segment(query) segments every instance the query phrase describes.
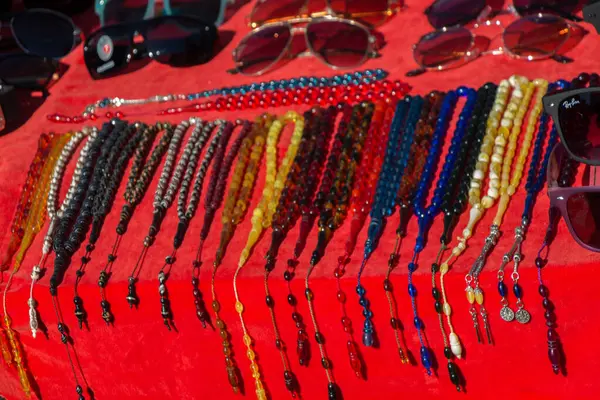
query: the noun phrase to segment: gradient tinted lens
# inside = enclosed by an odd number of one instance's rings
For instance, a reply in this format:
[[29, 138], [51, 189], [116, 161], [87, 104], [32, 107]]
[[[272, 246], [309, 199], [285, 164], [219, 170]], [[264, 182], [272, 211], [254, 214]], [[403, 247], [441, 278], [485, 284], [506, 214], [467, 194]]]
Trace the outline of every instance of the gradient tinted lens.
[[250, 21], [255, 27], [267, 21], [290, 18], [299, 15], [307, 2], [307, 0], [258, 0], [255, 5], [250, 15]]
[[573, 95], [563, 100], [558, 106], [558, 120], [562, 133], [564, 144], [571, 153], [586, 160], [600, 160], [600, 92], [589, 92], [583, 94]]
[[330, 21], [324, 20], [311, 23], [307, 26], [306, 33], [308, 44], [316, 54], [322, 58], [327, 63], [336, 67], [348, 68], [356, 66], [365, 61], [369, 47], [369, 34], [365, 29], [360, 26], [341, 21]]
[[513, 5], [520, 15], [527, 15], [528, 13], [541, 12], [546, 12], [560, 14], [570, 14], [576, 12], [579, 6], [580, 0], [513, 0]]
[[486, 5], [486, 0], [437, 0], [426, 10], [426, 14], [430, 23], [434, 28], [439, 29], [443, 27], [450, 27], [459, 25], [463, 25], [475, 20], [482, 12]]
[[214, 46], [217, 39], [217, 31], [214, 25], [207, 25], [194, 18], [180, 17], [171, 17], [167, 16], [148, 20], [144, 39], [147, 52], [157, 61], [178, 66], [193, 65], [205, 62], [212, 58]]
[[575, 234], [583, 243], [600, 250], [600, 206], [600, 193], [596, 192], [585, 192], [575, 194], [570, 196], [567, 201], [567, 212], [571, 226]]
[[[330, 7], [335, 13], [356, 19], [371, 25], [378, 25], [386, 21], [390, 16], [387, 12], [390, 6], [390, 0], [330, 0]], [[397, 8], [399, 4], [399, 0], [398, 2], [394, 2], [394, 6]]]
[[267, 26], [258, 30], [245, 37], [239, 44], [234, 53], [234, 60], [239, 71], [243, 73], [252, 75], [261, 73], [274, 64], [281, 56], [287, 47], [291, 37], [291, 32], [288, 25], [276, 25], [274, 26]]
[[218, 20], [220, 16], [221, 2], [227, 0], [170, 0], [170, 15], [181, 15], [194, 17], [208, 24], [212, 24], [221, 23]]
[[12, 27], [15, 37], [19, 44], [26, 52], [43, 57], [54, 58], [58, 58], [66, 56], [73, 48], [75, 39], [74, 32], [74, 27], [70, 19], [64, 15], [43, 10], [32, 10], [18, 14], [12, 19]]
[[522, 18], [515, 21], [506, 28], [503, 34], [504, 43], [507, 50], [515, 56], [527, 58], [531, 60], [550, 57], [556, 53], [569, 37], [570, 29], [566, 21], [561, 18], [550, 15], [536, 15]]
[[84, 48], [84, 59], [87, 67], [91, 75], [95, 78], [112, 76], [120, 72], [128, 66], [132, 60], [133, 38], [129, 28], [125, 25], [114, 25], [105, 27], [93, 33], [86, 41]]
[[415, 47], [413, 54], [416, 62], [424, 68], [441, 68], [448, 67], [461, 61], [466, 59], [472, 47], [473, 38], [470, 32], [464, 28], [454, 28], [444, 31], [439, 31], [433, 32], [422, 37]]
[[103, 16], [105, 25], [127, 22], [136, 22], [144, 19], [148, 8], [148, 0], [110, 0], [105, 2]]
[[34, 56], [21, 55], [6, 58], [0, 61], [0, 79], [9, 85], [13, 86], [42, 87], [46, 85], [56, 70], [54, 63], [43, 58]]

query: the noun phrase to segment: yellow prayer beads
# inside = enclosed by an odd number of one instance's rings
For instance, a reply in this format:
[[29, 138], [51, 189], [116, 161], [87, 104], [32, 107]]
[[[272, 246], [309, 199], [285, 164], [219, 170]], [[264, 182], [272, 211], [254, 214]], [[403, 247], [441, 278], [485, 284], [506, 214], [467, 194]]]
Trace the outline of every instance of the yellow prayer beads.
[[[243, 317], [244, 306], [240, 300], [237, 288], [237, 277], [248, 259], [252, 249], [259, 239], [263, 230], [270, 226], [274, 214], [289, 171], [297, 152], [304, 129], [304, 117], [293, 111], [288, 111], [284, 116], [277, 119], [271, 124], [266, 141], [266, 172], [265, 185], [260, 202], [254, 210], [251, 220], [252, 226], [245, 248], [242, 250], [238, 266], [234, 275], [233, 284], [236, 300], [235, 309], [239, 316], [244, 334], [243, 341], [247, 348], [247, 356], [250, 362], [250, 366], [255, 383], [255, 390], [258, 400], [267, 400], [258, 365], [255, 360], [255, 354], [252, 348], [252, 339], [245, 324]], [[287, 123], [294, 123], [294, 130], [286, 153], [278, 168], [277, 163], [277, 146], [281, 132]]]
[[[536, 96], [534, 101], [534, 105], [530, 113], [524, 136], [516, 163], [512, 172], [512, 176], [509, 181], [510, 162], [508, 161], [509, 157], [505, 157], [505, 162], [503, 166], [499, 206], [493, 222], [494, 225], [500, 226], [510, 198], [516, 191], [522, 178], [525, 165], [533, 140], [538, 120], [541, 114], [543, 105], [542, 100], [548, 89], [548, 81], [541, 79], [536, 79], [530, 86], [537, 88]], [[509, 144], [509, 153], [512, 149], [512, 157], [516, 148], [516, 139], [514, 145]]]
[[[277, 206], [279, 199], [282, 190], [291, 165], [296, 154], [304, 129], [304, 117], [293, 111], [288, 111], [284, 116], [279, 118], [273, 122], [267, 135], [266, 146], [266, 173], [265, 186], [262, 193], [262, 197], [257, 207], [255, 208], [251, 219], [252, 227], [248, 237], [246, 245], [241, 254], [238, 267], [242, 267], [246, 262], [250, 254], [251, 250], [258, 240], [263, 230], [267, 228], [271, 225], [272, 218]], [[286, 123], [295, 123], [294, 130], [286, 153], [279, 167], [277, 167], [277, 145], [280, 135]]]
[[[239, 392], [239, 385], [238, 372], [233, 358], [229, 336], [225, 323], [220, 317], [220, 304], [217, 298], [215, 287], [215, 279], [217, 270], [221, 262], [228, 244], [233, 236], [236, 226], [241, 222], [251, 198], [253, 187], [260, 167], [260, 163], [264, 149], [266, 135], [273, 121], [273, 117], [267, 113], [257, 118], [249, 135], [243, 140], [239, 151], [238, 160], [232, 175], [222, 215], [223, 226], [219, 245], [216, 254], [211, 278], [212, 306], [215, 316], [215, 322], [221, 336], [228, 380], [235, 394]], [[259, 381], [262, 395], [265, 399], [264, 389]], [[243, 309], [243, 304], [236, 304], [236, 309]]]

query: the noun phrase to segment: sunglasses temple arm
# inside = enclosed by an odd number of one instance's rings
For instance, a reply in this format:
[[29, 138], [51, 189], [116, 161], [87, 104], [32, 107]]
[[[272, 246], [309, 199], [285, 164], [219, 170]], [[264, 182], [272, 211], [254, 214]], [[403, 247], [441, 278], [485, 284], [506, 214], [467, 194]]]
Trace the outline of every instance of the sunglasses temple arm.
[[489, 17], [492, 13], [492, 7], [488, 5], [486, 5], [477, 17], [475, 21], [475, 25], [476, 27], [486, 22], [489, 18]]

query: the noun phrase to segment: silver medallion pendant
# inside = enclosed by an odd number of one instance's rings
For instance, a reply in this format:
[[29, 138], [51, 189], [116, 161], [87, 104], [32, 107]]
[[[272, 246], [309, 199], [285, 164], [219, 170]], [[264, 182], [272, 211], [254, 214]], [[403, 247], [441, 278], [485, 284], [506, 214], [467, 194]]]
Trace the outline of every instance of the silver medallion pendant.
[[500, 311], [500, 315], [503, 320], [507, 322], [510, 322], [514, 320], [515, 316], [515, 314], [513, 310], [507, 306], [503, 306], [501, 310]]
[[516, 315], [515, 314], [516, 319], [519, 323], [524, 324], [528, 323], [530, 321], [531, 317], [528, 311], [527, 312], [524, 308], [520, 308], [522, 309], [517, 310]]

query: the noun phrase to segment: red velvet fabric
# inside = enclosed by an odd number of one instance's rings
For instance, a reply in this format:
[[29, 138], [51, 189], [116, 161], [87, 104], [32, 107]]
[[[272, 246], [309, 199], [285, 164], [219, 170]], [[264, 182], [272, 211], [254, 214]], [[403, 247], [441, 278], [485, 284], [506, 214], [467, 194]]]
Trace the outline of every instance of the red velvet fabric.
[[[118, 212], [123, 203], [122, 186], [79, 290], [89, 314], [90, 330], [78, 330], [73, 311], [74, 264], [60, 289], [61, 304], [88, 381], [98, 399], [236, 399], [226, 379], [220, 336], [212, 328], [203, 329], [195, 315], [190, 274], [203, 214], [203, 203], [189, 230], [168, 283], [177, 332], [168, 332], [161, 322], [157, 275], [165, 256], [170, 253], [177, 220], [173, 206], [154, 245], [150, 250], [138, 286], [141, 302], [139, 310], [130, 310], [126, 302], [127, 278], [142, 247], [142, 240], [150, 222], [155, 178], [123, 241], [107, 292], [116, 318], [114, 327], [108, 327], [102, 322], [97, 277], [114, 239]], [[554, 375], [547, 359], [546, 331], [533, 261], [546, 227], [548, 199], [543, 192], [539, 197], [523, 249], [525, 258], [520, 271], [525, 303], [533, 318], [527, 326], [500, 321], [495, 271], [512, 240], [514, 227], [519, 223], [525, 195], [522, 187], [512, 200], [502, 228], [504, 234], [490, 258], [481, 279], [496, 345], [477, 344], [464, 294], [464, 275], [481, 248], [494, 212], [483, 218], [466, 252], [447, 277], [447, 288], [454, 311], [453, 320], [467, 354], [458, 364], [467, 380], [467, 396], [474, 398], [597, 398], [600, 388], [597, 378], [600, 326], [593, 313], [600, 305], [597, 295], [597, 256], [577, 246], [562, 223], [544, 273], [558, 314], [558, 327], [567, 357], [567, 377]], [[360, 348], [367, 367], [368, 381], [356, 379], [348, 363], [333, 272], [350, 228], [348, 222], [336, 233], [311, 281], [318, 317], [339, 386], [347, 400], [416, 397], [463, 398], [449, 382], [437, 318], [432, 305], [430, 266], [437, 251], [442, 222], [438, 217], [429, 236], [429, 246], [422, 252], [414, 281], [419, 291], [418, 308], [426, 326], [426, 335], [440, 365], [437, 376], [427, 376], [421, 366], [400, 365], [382, 284], [397, 222], [394, 215], [366, 269], [364, 281], [374, 314], [374, 323], [380, 339], [381, 348]], [[51, 90], [51, 96], [22, 129], [0, 138], [0, 225], [2, 250], [7, 247], [11, 219], [39, 133], [46, 131], [65, 131], [76, 126], [50, 124], [44, 116], [55, 111], [74, 115], [96, 99], [106, 96], [145, 97], [159, 93], [181, 93], [256, 81], [252, 78], [228, 75], [225, 71], [232, 66], [231, 51], [248, 29], [243, 20], [252, 5], [246, 5], [222, 27], [223, 37], [234, 37], [210, 64], [187, 69], [173, 69], [155, 62], [134, 73], [103, 81], [92, 81], [84, 65], [81, 46], [64, 60], [71, 68]], [[39, 234], [7, 296], [7, 306], [25, 349], [26, 361], [43, 399], [75, 398], [75, 384], [57, 330], [45, 276], [35, 291], [42, 318], [49, 329], [49, 337], [30, 337], [27, 308], [31, 268], [39, 259], [43, 235]], [[568, 54], [576, 60], [568, 66], [551, 61], [530, 63], [501, 56], [488, 56], [451, 71], [406, 79], [418, 94], [466, 85], [473, 87], [519, 74], [553, 80], [597, 70], [600, 42], [593, 31]], [[269, 244], [269, 234], [260, 241], [239, 279], [240, 296], [246, 306], [245, 319], [251, 333], [266, 386], [273, 400], [289, 397], [283, 383], [283, 372], [264, 298], [263, 257]], [[284, 242], [270, 283], [280, 327], [305, 399], [323, 399], [327, 396], [325, 375], [319, 360], [312, 324], [308, 324], [314, 357], [308, 367], [300, 367], [294, 354], [295, 336], [282, 275], [297, 235], [297, 226]], [[367, 62], [365, 68], [385, 68], [393, 79], [404, 79], [404, 73], [415, 66], [411, 56], [411, 45], [430, 28], [422, 13], [429, 1], [414, 1], [381, 29], [387, 43], [380, 58]], [[248, 399], [254, 396], [239, 320], [234, 310], [232, 276], [251, 223], [247, 216], [237, 230], [217, 276], [217, 292], [222, 304], [222, 316], [231, 331], [236, 360], [241, 369]], [[392, 278], [410, 352], [418, 356], [419, 344], [406, 291], [406, 268], [418, 226], [413, 218], [403, 247], [400, 264]], [[366, 228], [342, 282], [348, 297], [347, 308], [360, 340], [362, 317], [354, 289]], [[264, 76], [268, 80], [301, 75], [329, 75], [333, 72], [314, 58], [302, 58]], [[221, 224], [217, 217], [205, 246], [200, 288], [210, 305], [210, 272]], [[298, 278], [293, 283], [302, 316], [308, 317], [307, 305], [301, 293], [309, 256], [317, 238], [313, 233], [298, 266]], [[23, 398], [15, 370], [1, 364], [0, 394], [11, 400]], [[205, 114], [205, 118], [251, 118], [257, 111]], [[262, 170], [251, 206], [256, 205], [264, 178]], [[150, 123], [158, 118], [151, 113], [138, 118]], [[291, 132], [287, 130], [281, 143], [282, 149]], [[459, 229], [466, 223], [467, 215], [463, 215]], [[170, 117], [174, 123], [184, 116]], [[494, 36], [499, 31], [481, 32]]]

